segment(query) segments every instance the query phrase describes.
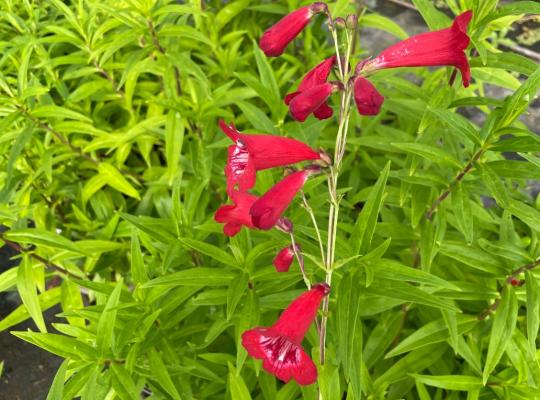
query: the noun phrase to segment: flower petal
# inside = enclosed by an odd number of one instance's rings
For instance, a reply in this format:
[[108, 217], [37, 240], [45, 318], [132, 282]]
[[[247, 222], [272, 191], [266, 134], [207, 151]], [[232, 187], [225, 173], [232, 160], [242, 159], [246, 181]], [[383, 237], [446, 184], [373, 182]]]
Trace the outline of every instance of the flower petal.
[[268, 230], [272, 228], [287, 208], [297, 193], [303, 186], [309, 175], [309, 171], [303, 170], [291, 174], [287, 176], [271, 188], [253, 204], [250, 210], [253, 224], [260, 229]]
[[289, 269], [294, 259], [295, 255], [292, 245], [284, 248], [276, 255], [273, 261], [273, 265], [274, 265], [277, 272], [288, 272]]
[[384, 97], [378, 92], [374, 85], [365, 78], [361, 76], [355, 77], [354, 86], [354, 97], [359, 113], [367, 116], [379, 114], [382, 105], [384, 101]]
[[329, 96], [331, 95], [335, 88], [333, 84], [329, 83], [326, 83], [314, 86], [302, 92], [293, 99], [289, 104], [290, 112], [294, 119], [301, 122], [305, 121], [307, 117], [325, 103]]

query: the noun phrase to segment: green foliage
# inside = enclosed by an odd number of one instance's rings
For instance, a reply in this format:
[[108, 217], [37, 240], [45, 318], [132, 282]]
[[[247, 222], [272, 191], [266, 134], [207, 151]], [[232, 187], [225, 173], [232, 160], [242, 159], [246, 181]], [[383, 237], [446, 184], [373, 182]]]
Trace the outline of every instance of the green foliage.
[[[2, 332], [31, 317], [37, 330], [11, 333], [64, 359], [46, 399], [137, 399], [143, 391], [156, 399], [317, 399], [317, 388], [278, 383], [240, 345], [240, 334], [251, 327], [270, 325], [282, 309], [302, 291], [302, 277], [295, 264], [287, 274], [277, 274], [271, 264], [276, 251], [289, 243], [281, 232], [244, 231], [229, 240], [213, 220], [213, 213], [226, 199], [223, 169], [229, 140], [216, 128], [219, 117], [234, 122], [242, 130], [295, 137], [331, 153], [337, 128], [334, 120], [293, 122], [282, 100], [309, 68], [331, 54], [320, 18], [280, 59], [267, 59], [256, 44], [263, 31], [287, 12], [309, 1], [194, 1], [53, 1], [7, 0], [0, 5], [1, 56], [0, 61], [0, 222], [5, 229], [0, 240], [22, 251], [21, 264], [0, 274], [0, 292], [18, 290], [23, 304], [0, 322]], [[530, 189], [540, 178], [540, 138], [521, 121], [540, 88], [540, 67], [526, 57], [496, 49], [513, 22], [525, 13], [540, 13], [537, 1], [446, 0], [451, 12], [473, 9], [476, 15], [470, 27], [473, 83], [468, 89], [448, 85], [451, 69], [414, 69], [381, 71], [372, 77], [387, 99], [380, 116], [367, 118], [353, 115], [340, 181], [344, 196], [340, 213], [327, 342], [327, 363], [319, 369], [319, 385], [324, 399], [537, 399], [540, 388], [540, 360], [537, 342], [540, 323], [540, 197]], [[307, 274], [314, 282], [325, 280], [311, 219], [297, 201], [288, 211], [305, 256]], [[308, 182], [304, 191], [321, 227], [328, 218], [324, 178]], [[398, 38], [408, 37], [409, 30], [367, 8], [359, 20], [362, 28], [381, 29]], [[448, 26], [451, 19], [430, 1], [412, 1], [432, 30]], [[280, 176], [280, 171], [261, 173], [255, 191], [262, 193]], [[62, 323], [46, 326], [42, 312], [60, 304]], [[318, 339], [313, 326], [304, 343], [309, 354], [318, 359]], [[331, 10], [344, 16], [357, 11], [350, 1], [335, 1]], [[364, 48], [357, 48], [358, 59], [370, 56]]]

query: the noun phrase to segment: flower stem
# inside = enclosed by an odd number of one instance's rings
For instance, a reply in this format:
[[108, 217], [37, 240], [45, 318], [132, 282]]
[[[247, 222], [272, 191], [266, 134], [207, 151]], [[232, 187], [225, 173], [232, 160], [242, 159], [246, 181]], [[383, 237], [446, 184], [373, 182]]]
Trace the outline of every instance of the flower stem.
[[323, 265], [326, 265], [324, 247], [321, 234], [312, 208], [311, 208], [303, 191], [302, 190], [301, 194], [304, 207], [310, 216], [317, 236], [318, 241], [321, 254], [321, 260]]
[[[349, 61], [352, 47], [351, 35], [347, 32], [347, 49], [345, 55], [345, 65], [340, 65], [340, 70], [341, 74], [340, 78], [344, 89], [341, 93], [341, 97], [338, 129], [336, 139], [334, 157], [334, 162], [330, 169], [330, 174], [328, 178], [328, 185], [330, 202], [328, 228], [327, 250], [325, 266], [326, 272], [325, 282], [329, 285], [331, 285], [335, 259], [335, 248], [337, 236], [337, 230], [339, 215], [339, 208], [341, 197], [338, 193], [338, 179], [342, 160], [345, 150], [350, 113], [352, 92], [348, 83], [349, 79], [348, 62]], [[322, 308], [323, 309], [320, 330], [320, 365], [325, 364], [325, 348], [329, 303], [329, 296], [324, 298]], [[337, 40], [337, 35], [333, 33], [335, 43], [336, 51], [339, 47]], [[339, 61], [339, 54], [337, 54]]]
[[309, 291], [310, 288], [311, 290], [311, 284], [305, 272], [305, 267], [303, 257], [299, 254], [294, 237], [294, 235], [292, 231], [290, 233], [291, 242], [293, 251], [296, 258], [299, 264], [303, 279], [305, 284]]

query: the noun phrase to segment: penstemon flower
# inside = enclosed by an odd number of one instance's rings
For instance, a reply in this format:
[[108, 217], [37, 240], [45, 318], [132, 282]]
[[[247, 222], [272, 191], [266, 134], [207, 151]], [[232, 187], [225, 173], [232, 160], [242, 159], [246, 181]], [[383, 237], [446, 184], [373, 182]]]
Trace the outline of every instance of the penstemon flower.
[[340, 86], [334, 83], [323, 83], [309, 88], [301, 92], [292, 99], [289, 104], [290, 112], [294, 119], [301, 122], [305, 121], [311, 113], [318, 113], [318, 118], [321, 119], [329, 118], [332, 114], [332, 109], [325, 103], [331, 94], [339, 90]]
[[234, 204], [235, 205], [223, 205], [215, 213], [214, 218], [216, 222], [225, 224], [223, 229], [226, 236], [234, 236], [241, 230], [242, 226], [246, 226], [248, 228], [255, 228], [252, 222], [251, 216], [249, 212], [253, 204], [258, 198], [257, 196], [244, 192], [234, 190], [230, 190], [229, 195]]
[[[286, 105], [289, 105], [293, 99], [310, 88], [326, 83], [329, 75], [336, 62], [336, 56], [333, 56], [326, 59], [319, 64], [307, 73], [299, 85], [297, 91], [286, 95], [284, 101]], [[328, 105], [326, 100], [321, 106], [313, 111], [315, 117], [321, 120], [329, 118], [333, 115], [333, 110]]]
[[318, 167], [314, 167], [292, 173], [284, 178], [272, 187], [251, 206], [250, 213], [252, 217], [252, 221], [254, 226], [260, 229], [267, 230], [272, 228], [288, 207], [295, 196], [303, 186], [307, 180], [309, 176], [319, 171]]
[[280, 250], [273, 260], [273, 264], [277, 272], [288, 272], [291, 265], [295, 256], [295, 251], [298, 252], [301, 250], [299, 245], [295, 244], [294, 246], [292, 245], [286, 247]]
[[461, 71], [463, 85], [467, 87], [470, 83], [471, 75], [468, 60], [464, 50], [468, 47], [470, 40], [467, 34], [467, 27], [473, 16], [472, 11], [467, 11], [456, 17], [451, 27], [437, 31], [425, 33], [413, 36], [386, 49], [373, 59], [363, 64], [361, 70], [366, 72], [385, 68], [408, 67], [437, 66], [453, 66]]
[[354, 98], [358, 111], [361, 115], [370, 116], [379, 114], [382, 105], [384, 101], [384, 97], [380, 94], [372, 83], [362, 76], [357, 76], [354, 81]]
[[294, 139], [274, 135], [252, 134], [242, 134], [232, 125], [227, 125], [223, 120], [219, 124], [222, 131], [236, 143], [228, 148], [228, 159], [225, 172], [227, 178], [228, 190], [235, 190], [237, 185], [240, 191], [245, 191], [250, 189], [255, 185], [256, 171], [289, 165], [304, 161], [320, 160], [320, 154], [302, 142]]
[[242, 344], [252, 357], [263, 360], [263, 368], [281, 380], [287, 382], [293, 379], [300, 385], [308, 385], [314, 383], [317, 378], [317, 368], [309, 356], [301, 346], [301, 342], [315, 318], [322, 299], [330, 292], [330, 288], [326, 283], [314, 285], [311, 290], [304, 293], [294, 300], [283, 312], [277, 321], [270, 327], [259, 327], [248, 330], [242, 334]]
[[307, 6], [302, 7], [287, 15], [270, 28], [264, 32], [259, 44], [263, 52], [269, 57], [276, 57], [281, 55], [288, 44], [298, 36], [307, 25], [315, 14], [323, 12], [327, 9], [327, 5], [321, 2], [317, 2]]

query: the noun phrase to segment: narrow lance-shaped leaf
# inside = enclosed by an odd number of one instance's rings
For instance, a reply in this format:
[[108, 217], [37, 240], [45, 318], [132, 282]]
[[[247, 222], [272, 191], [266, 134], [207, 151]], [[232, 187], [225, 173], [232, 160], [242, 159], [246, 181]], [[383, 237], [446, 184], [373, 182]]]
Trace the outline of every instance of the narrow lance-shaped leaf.
[[360, 253], [365, 254], [370, 250], [372, 239], [376, 226], [378, 215], [383, 203], [386, 184], [390, 169], [390, 162], [388, 162], [379, 177], [377, 181], [373, 187], [363, 208], [359, 215], [352, 232], [351, 236], [352, 246], [356, 254]]
[[487, 355], [484, 367], [482, 382], [486, 384], [492, 371], [493, 371], [499, 362], [508, 344], [512, 337], [512, 333], [516, 325], [518, 309], [518, 305], [514, 290], [507, 285], [503, 291], [500, 304], [495, 313], [493, 321]]
[[23, 258], [18, 270], [17, 279], [17, 288], [22, 300], [30, 315], [41, 332], [45, 332], [47, 331], [39, 302], [35, 284], [32, 265], [28, 255], [24, 254]]

